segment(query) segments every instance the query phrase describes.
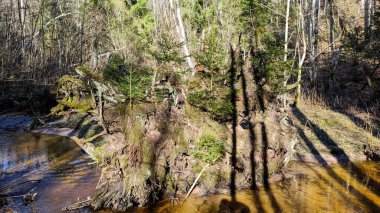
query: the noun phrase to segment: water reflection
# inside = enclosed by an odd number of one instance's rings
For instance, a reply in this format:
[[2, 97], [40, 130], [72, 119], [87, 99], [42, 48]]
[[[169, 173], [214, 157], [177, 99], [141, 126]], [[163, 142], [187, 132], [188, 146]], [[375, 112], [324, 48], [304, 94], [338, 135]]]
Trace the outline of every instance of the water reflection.
[[0, 196], [15, 196], [24, 194], [32, 190], [38, 193], [35, 202], [27, 206], [22, 205], [22, 199], [14, 200], [17, 202], [9, 202], [7, 206], [19, 212], [60, 212], [62, 208], [77, 201], [78, 199], [84, 199], [92, 194], [95, 189], [99, 175], [96, 169], [93, 165], [89, 165], [91, 162], [76, 144], [68, 139], [57, 136], [52, 136], [23, 133], [6, 133], [2, 132], [0, 135]]
[[[360, 177], [354, 172], [349, 172], [352, 165], [329, 167], [344, 181], [344, 185], [330, 175], [330, 171], [326, 170], [326, 167], [309, 164], [293, 163], [290, 169], [293, 176], [283, 181], [271, 185], [270, 191], [263, 187], [259, 187], [254, 191], [249, 190], [236, 193], [235, 202], [227, 195], [221, 195], [209, 196], [201, 198], [192, 197], [185, 202], [178, 206], [173, 206], [168, 203], [163, 203], [154, 210], [158, 212], [280, 212], [374, 212], [380, 212], [380, 198], [377, 194], [377, 186], [368, 185], [370, 177], [375, 180], [380, 180], [380, 163], [366, 163], [356, 164], [355, 167], [361, 170], [360, 174], [366, 174]], [[278, 206], [274, 206], [272, 201], [274, 198], [277, 202]], [[138, 212], [143, 212], [143, 210], [135, 210]], [[302, 170], [302, 173], [296, 173]], [[369, 204], [366, 199], [370, 200]]]

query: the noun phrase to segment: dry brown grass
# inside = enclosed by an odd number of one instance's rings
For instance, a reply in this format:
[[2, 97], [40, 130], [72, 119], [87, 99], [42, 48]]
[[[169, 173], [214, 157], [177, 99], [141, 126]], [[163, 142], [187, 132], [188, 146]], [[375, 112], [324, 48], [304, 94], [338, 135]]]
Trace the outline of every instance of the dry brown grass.
[[[374, 118], [369, 113], [361, 112], [354, 108], [350, 109], [350, 113], [366, 122], [370, 126], [361, 126], [354, 122], [351, 117], [347, 114], [332, 110], [330, 107], [326, 106], [325, 102], [321, 101], [318, 96], [305, 99], [299, 104], [298, 108], [305, 116], [309, 120], [307, 124], [303, 125], [294, 117], [295, 125], [302, 130], [307, 138], [320, 153], [331, 154], [336, 148], [339, 152], [341, 148], [345, 154], [352, 160], [359, 160], [363, 159], [363, 149], [364, 145], [368, 144], [372, 146], [380, 145], [380, 138], [373, 135], [371, 131], [374, 127], [371, 121]], [[308, 147], [305, 141], [301, 140], [301, 142], [297, 149], [298, 153], [303, 154], [308, 154], [312, 151], [306, 147]], [[326, 133], [329, 139], [324, 138], [315, 130], [311, 124], [314, 124], [316, 128]], [[329, 140], [335, 143], [326, 146]]]

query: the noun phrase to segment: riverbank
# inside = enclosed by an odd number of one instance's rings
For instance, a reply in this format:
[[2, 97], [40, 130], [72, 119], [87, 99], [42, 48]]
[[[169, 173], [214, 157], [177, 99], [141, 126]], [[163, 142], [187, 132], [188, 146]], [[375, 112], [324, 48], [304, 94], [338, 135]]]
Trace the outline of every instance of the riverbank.
[[[341, 161], [364, 161], [373, 158], [377, 159], [376, 155], [369, 157], [369, 151], [376, 152], [380, 143], [379, 136], [379, 127], [380, 119], [376, 118], [371, 122], [369, 114], [352, 111], [351, 113], [345, 113], [341, 111], [332, 109], [322, 105], [306, 103], [302, 103], [297, 109], [289, 109], [293, 124], [297, 130], [297, 135], [299, 143], [294, 147], [296, 151], [293, 156], [292, 160], [313, 163], [320, 163], [335, 164]], [[57, 135], [70, 138], [78, 135], [78, 129], [74, 129], [82, 125], [81, 120], [88, 115], [72, 115], [65, 118], [57, 118], [45, 124], [33, 127], [34, 123], [33, 116], [25, 113], [10, 113], [0, 115], [0, 131], [30, 131], [38, 134]], [[100, 132], [99, 130], [88, 134], [87, 138]], [[87, 118], [93, 121], [89, 115]], [[91, 129], [87, 125], [86, 129]], [[95, 129], [100, 127], [96, 125]]]
[[[118, 203], [117, 198], [123, 195], [123, 185], [126, 180], [132, 178], [143, 181], [135, 183], [142, 189], [133, 193], [153, 192], [174, 200], [184, 197], [201, 171], [208, 164], [194, 157], [196, 142], [193, 138], [198, 138], [207, 132], [226, 133], [226, 141], [231, 141], [232, 127], [220, 125], [219, 123], [207, 118], [207, 114], [185, 106], [187, 108], [167, 111], [169, 108], [144, 108], [132, 113], [144, 122], [143, 129], [130, 131], [135, 135], [125, 137], [121, 130], [120, 126], [124, 126], [126, 121], [132, 127], [136, 128], [141, 124], [139, 120], [125, 120], [111, 112], [107, 112], [106, 120], [115, 122], [109, 126], [113, 133], [97, 136], [104, 131], [93, 116], [85, 113], [68, 113], [62, 117], [56, 118], [40, 126], [34, 133], [59, 135], [72, 138], [77, 138], [81, 141], [87, 141], [84, 145], [76, 140], [78, 145], [97, 161], [98, 167], [102, 170], [97, 191], [94, 196], [92, 205], [96, 208], [105, 207], [116, 209], [124, 209], [128, 206], [133, 207], [133, 203], [126, 203], [121, 206], [114, 206]], [[279, 115], [271, 118], [272, 123], [268, 123], [268, 137], [278, 137], [287, 138], [288, 142], [295, 141], [294, 146], [288, 146], [293, 143], [283, 143], [288, 145], [282, 157], [272, 161], [282, 155], [275, 154], [279, 149], [269, 143], [268, 155], [271, 163], [277, 162], [281, 163], [288, 159], [292, 161], [297, 161], [331, 166], [338, 165], [342, 166], [348, 163], [377, 159], [379, 155], [378, 149], [379, 139], [373, 131], [368, 131], [355, 120], [341, 112], [317, 105], [304, 104], [296, 108], [274, 111]], [[192, 194], [196, 196], [204, 196], [212, 194], [229, 194], [231, 190], [230, 186], [231, 150], [226, 146], [227, 158], [209, 166], [201, 175]], [[250, 141], [244, 141], [245, 137], [249, 138], [249, 132], [239, 125], [237, 129], [237, 161], [235, 165], [236, 179], [236, 190], [250, 188], [252, 174], [248, 172], [250, 167], [249, 148]], [[131, 167], [133, 161], [130, 157], [131, 143], [135, 140], [147, 140], [149, 145], [164, 139], [166, 142], [154, 148], [159, 155], [153, 154], [146, 149], [138, 151], [144, 154], [141, 159], [143, 163], [138, 167]], [[285, 166], [278, 170], [271, 167], [268, 184], [298, 176], [304, 172], [300, 170], [289, 172]], [[256, 177], [261, 178], [263, 174], [263, 169], [258, 152], [254, 152], [258, 166]], [[142, 182], [148, 181], [156, 181], [160, 188], [149, 188]], [[256, 181], [256, 187], [265, 186], [265, 182]], [[149, 176], [153, 172], [166, 178]], [[183, 111], [191, 114], [191, 118], [182, 115]], [[149, 117], [143, 117], [153, 110], [157, 110]], [[276, 120], [281, 130], [275, 131]], [[260, 126], [256, 126], [253, 131], [260, 132]], [[273, 136], [272, 131], [282, 133], [277, 136]], [[163, 129], [159, 127], [164, 124], [170, 124]], [[164, 115], [172, 119], [162, 120]], [[146, 202], [155, 202], [147, 198]], [[256, 149], [261, 150], [260, 143]], [[155, 155], [159, 158], [152, 159]], [[277, 141], [272, 138], [269, 141]], [[144, 153], [150, 153], [149, 157]], [[11, 119], [8, 115], [7, 120]]]

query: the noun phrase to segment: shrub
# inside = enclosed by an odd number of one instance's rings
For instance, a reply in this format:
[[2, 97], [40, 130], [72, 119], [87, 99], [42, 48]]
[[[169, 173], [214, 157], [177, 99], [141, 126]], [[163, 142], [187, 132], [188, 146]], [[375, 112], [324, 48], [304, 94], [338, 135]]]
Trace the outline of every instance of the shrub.
[[283, 57], [285, 53], [283, 49], [283, 44], [277, 42], [269, 38], [264, 39], [264, 43], [266, 43], [266, 49], [257, 52], [255, 57], [253, 59], [253, 65], [261, 72], [260, 74], [262, 78], [265, 78], [265, 84], [269, 86], [270, 91], [272, 98], [287, 91], [284, 89], [284, 81], [290, 77], [296, 75], [296, 70], [293, 66], [294, 62], [291, 58], [284, 62]]
[[233, 106], [229, 98], [229, 93], [228, 88], [224, 88], [213, 91], [215, 92], [204, 89], [196, 90], [188, 94], [188, 99], [189, 103], [194, 106], [211, 113], [213, 119], [220, 121], [229, 121], [232, 119], [234, 111]]
[[150, 86], [153, 72], [152, 69], [148, 68], [141, 67], [137, 68], [132, 64], [125, 64], [124, 60], [119, 55], [115, 54], [110, 59], [103, 72], [104, 79], [111, 82], [113, 85], [117, 86], [120, 92], [128, 99], [135, 101], [141, 101], [145, 99], [147, 95], [148, 90]]
[[200, 63], [210, 70], [215, 69], [223, 69], [227, 68], [226, 60], [226, 56], [228, 56], [227, 48], [223, 45], [223, 43], [218, 37], [219, 32], [218, 31], [218, 26], [214, 25], [209, 31], [202, 42], [204, 43], [204, 50], [198, 52], [194, 54], [196, 61]]
[[218, 139], [214, 136], [212, 135], [206, 134], [202, 136], [201, 136], [199, 140], [196, 144], [195, 149], [193, 153], [194, 157], [208, 163], [213, 163], [217, 160], [224, 156], [225, 152], [225, 147], [223, 141], [222, 141]]
[[214, 101], [209, 110], [212, 114], [214, 119], [222, 121], [228, 121], [232, 120], [234, 112], [234, 108], [233, 105], [230, 100], [226, 99], [219, 99], [221, 100]]
[[206, 90], [197, 90], [188, 94], [188, 100], [190, 104], [199, 108], [207, 111], [208, 107], [208, 103], [210, 98], [211, 98], [210, 93]]

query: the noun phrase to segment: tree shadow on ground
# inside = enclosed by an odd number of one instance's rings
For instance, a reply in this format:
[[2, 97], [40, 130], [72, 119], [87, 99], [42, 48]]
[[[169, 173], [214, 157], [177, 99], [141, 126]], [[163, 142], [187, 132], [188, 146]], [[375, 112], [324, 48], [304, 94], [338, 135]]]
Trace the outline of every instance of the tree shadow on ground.
[[270, 185], [268, 181], [269, 177], [268, 164], [268, 155], [267, 157], [268, 144], [267, 131], [265, 123], [263, 121], [262, 126], [263, 144], [262, 148], [263, 158], [263, 180], [265, 191], [266, 191], [268, 195], [272, 206], [275, 211], [281, 211], [281, 209], [273, 193]]
[[[262, 212], [264, 211], [262, 206], [258, 198], [258, 193], [257, 189], [258, 189], [256, 181], [256, 168], [257, 168], [255, 159], [256, 143], [256, 139], [252, 123], [249, 118], [248, 128], [249, 134], [249, 139], [251, 148], [249, 158], [250, 158], [251, 180], [251, 189], [253, 193], [253, 199], [255, 203], [255, 205], [258, 210], [258, 211]], [[245, 70], [241, 68], [241, 86], [243, 94], [244, 114], [245, 118], [249, 117], [251, 109], [248, 96], [246, 75]]]
[[[361, 118], [346, 110], [340, 109], [331, 109], [334, 111], [344, 115], [348, 118], [359, 127], [368, 132], [372, 134], [372, 136], [376, 137], [380, 137], [380, 129], [376, 128], [378, 127], [373, 126], [369, 123]], [[375, 122], [377, 123], [376, 124], [380, 125], [380, 120], [379, 120]]]
[[[226, 205], [230, 211], [229, 206], [233, 205], [242, 211], [249, 210], [248, 208], [243, 208], [243, 210], [238, 206], [244, 206], [244, 205], [236, 201], [236, 179], [237, 147], [237, 127], [238, 123], [237, 106], [237, 92], [235, 85], [237, 78], [241, 77], [241, 89], [243, 93], [244, 117], [249, 117], [251, 110], [252, 112], [253, 107], [249, 106], [249, 101], [246, 76], [244, 71], [240, 62], [241, 57], [240, 54], [240, 47], [239, 43], [235, 51], [232, 46], [230, 46], [231, 62], [230, 70], [229, 71], [230, 99], [232, 107], [232, 132], [231, 139], [232, 137], [231, 160], [230, 185], [230, 193], [232, 200], [230, 201], [223, 200], [220, 204], [220, 209]], [[257, 141], [255, 136], [254, 127], [251, 121], [247, 120], [249, 123], [248, 127], [249, 135], [249, 139], [251, 147], [250, 153], [251, 187], [253, 194], [253, 200], [258, 211], [263, 212], [264, 210], [260, 201], [257, 188], [256, 179], [256, 168], [255, 154]], [[263, 139], [262, 139], [263, 167], [263, 181], [265, 189], [270, 199], [273, 209], [280, 212], [280, 207], [272, 192], [268, 181], [269, 177], [267, 152], [268, 146], [268, 140], [266, 136], [266, 128], [264, 123], [261, 123]], [[238, 67], [240, 68], [240, 76], [236, 75]], [[264, 107], [260, 105], [262, 109]], [[252, 79], [253, 81], [253, 74]]]
[[229, 72], [229, 76], [230, 96], [230, 100], [232, 107], [232, 133], [231, 137], [232, 141], [231, 154], [231, 160], [230, 183], [230, 194], [232, 198], [232, 202], [236, 202], [236, 179], [237, 149], [237, 135], [236, 131], [237, 125], [237, 92], [235, 86], [236, 71], [237, 61], [239, 57], [239, 48], [236, 50], [233, 49], [232, 45], [230, 45], [230, 50], [231, 64]]
[[245, 213], [249, 213], [250, 211], [249, 207], [241, 203], [234, 201], [229, 201], [225, 199], [224, 199], [220, 202], [219, 207], [219, 212], [227, 213], [228, 212], [236, 212]]
[[[338, 146], [325, 131], [309, 120], [307, 118], [298, 108], [293, 108], [292, 111], [294, 116], [299, 120], [302, 125], [308, 125], [314, 133], [326, 148], [330, 150], [338, 150], [333, 152], [338, 154], [332, 154], [337, 160], [338, 164], [345, 168], [347, 163], [351, 163], [351, 171], [346, 171], [349, 173], [354, 173], [358, 175], [350, 175], [353, 177], [360, 183], [364, 182], [360, 179], [366, 177], [366, 175], [362, 173], [360, 169], [351, 162], [350, 159], [343, 149]], [[325, 168], [331, 177], [332, 177], [340, 184], [346, 188], [346, 181], [341, 177], [329, 166], [327, 161], [323, 158], [321, 154], [314, 145], [311, 140], [307, 137], [305, 133], [300, 127], [296, 127], [299, 134], [317, 161], [321, 164], [325, 166]], [[371, 200], [354, 187], [351, 187], [351, 191], [360, 199], [362, 199], [365, 203], [373, 208], [378, 208], [378, 206]], [[372, 179], [368, 177], [368, 185], [377, 186], [376, 188], [371, 191], [377, 195], [380, 193], [378, 181]]]

